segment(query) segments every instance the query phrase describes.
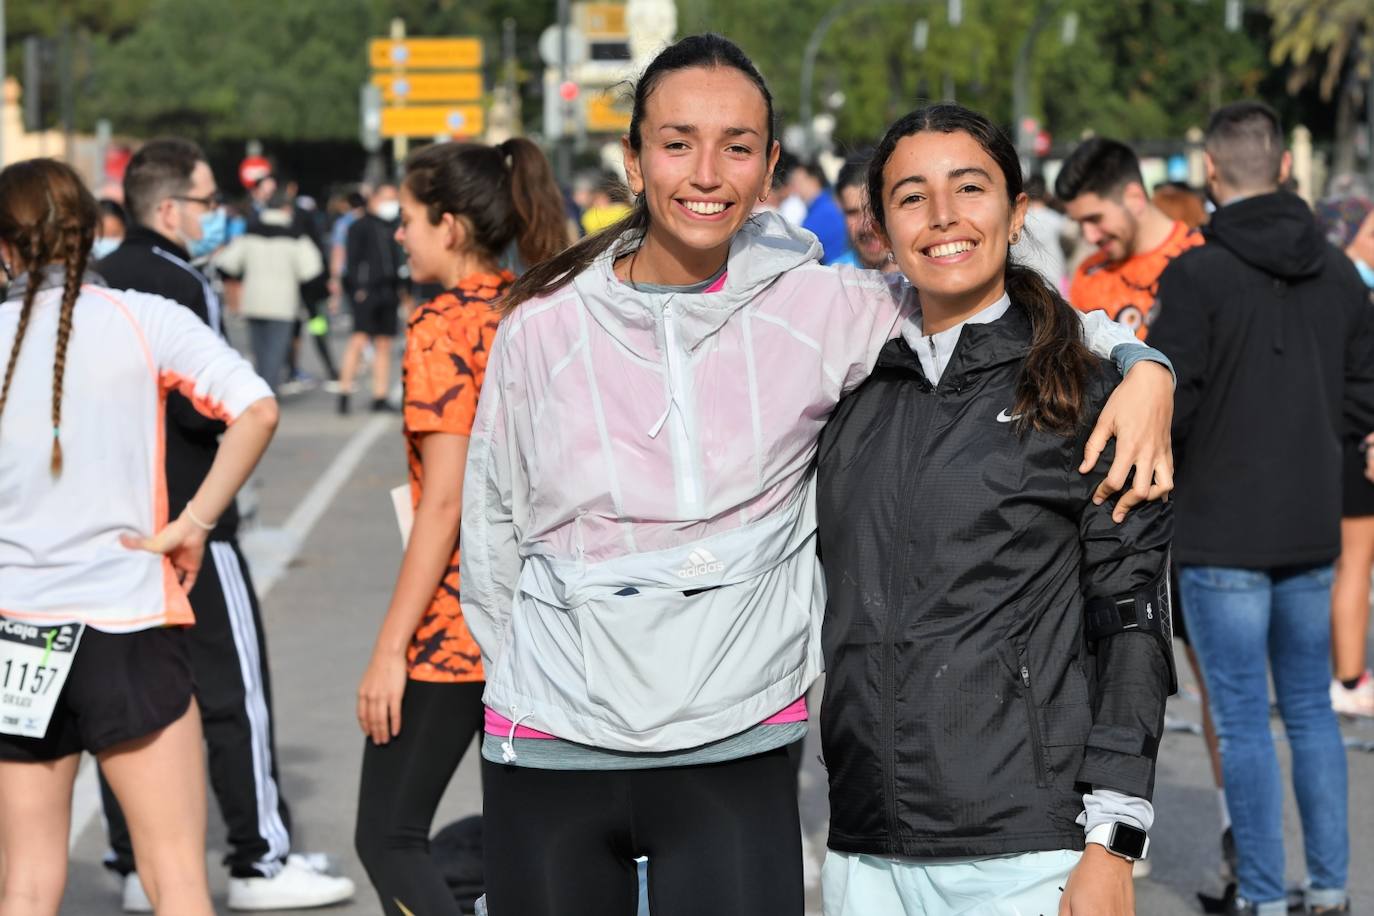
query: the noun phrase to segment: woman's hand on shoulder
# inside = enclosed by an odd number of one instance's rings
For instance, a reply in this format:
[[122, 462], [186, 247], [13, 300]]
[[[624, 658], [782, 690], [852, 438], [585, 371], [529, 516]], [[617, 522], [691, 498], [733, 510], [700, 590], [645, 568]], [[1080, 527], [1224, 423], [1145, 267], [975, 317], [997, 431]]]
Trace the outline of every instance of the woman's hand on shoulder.
[[1124, 488], [1133, 469], [1136, 473], [1129, 490], [1121, 494], [1113, 513], [1114, 520], [1121, 523], [1133, 507], [1144, 501], [1165, 498], [1173, 488], [1173, 456], [1171, 442], [1171, 429], [1173, 413], [1173, 377], [1168, 369], [1154, 362], [1142, 361], [1133, 366], [1106, 403], [1087, 442], [1080, 473], [1090, 473], [1110, 440], [1116, 438], [1115, 458], [1107, 475], [1093, 494], [1093, 502], [1099, 505]]
[[1061, 897], [1059, 916], [1135, 916], [1132, 863], [1107, 851], [1103, 846], [1088, 843], [1078, 865], [1072, 870]]

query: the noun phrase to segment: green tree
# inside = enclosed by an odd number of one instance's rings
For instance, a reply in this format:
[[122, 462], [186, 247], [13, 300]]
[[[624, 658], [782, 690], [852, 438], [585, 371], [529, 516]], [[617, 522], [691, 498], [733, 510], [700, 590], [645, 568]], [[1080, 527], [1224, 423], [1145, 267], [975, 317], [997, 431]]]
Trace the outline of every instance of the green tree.
[[404, 18], [410, 35], [478, 35], [486, 40], [488, 76], [497, 76], [503, 18], [515, 18], [524, 58], [531, 62], [547, 10], [536, 0], [309, 0], [233, 0], [122, 0], [127, 5], [143, 4], [130, 28], [102, 31], [93, 38], [89, 86], [79, 111], [86, 125], [98, 117], [109, 117], [120, 131], [144, 135], [175, 131], [208, 142], [254, 138], [283, 141], [349, 140], [359, 135], [358, 89], [368, 78], [367, 40], [388, 34], [392, 16]]
[[[1273, 41], [1270, 57], [1275, 64], [1291, 65], [1288, 86], [1290, 95], [1316, 81], [1323, 101], [1336, 100], [1335, 155], [1332, 169], [1337, 173], [1354, 171], [1355, 161], [1354, 135], [1362, 93], [1374, 90], [1374, 5], [1367, 0], [1269, 0], [1269, 10], [1272, 17]], [[1374, 160], [1374, 148], [1369, 155]]]
[[[1084, 0], [1060, 0], [1048, 27], [1040, 31], [1033, 46], [1031, 109], [1058, 137], [1071, 137], [1089, 129], [1129, 139], [1178, 137], [1190, 126], [1204, 121], [1210, 108], [1225, 99], [1254, 92], [1266, 71], [1263, 36], [1225, 32], [1222, 0], [1126, 0], [1108, 5]], [[925, 100], [944, 98], [951, 85], [958, 100], [1010, 124], [1014, 61], [1035, 9], [1023, 0], [964, 0], [962, 23], [949, 24], [947, 0], [850, 0], [823, 42], [816, 70], [816, 110], [829, 92], [842, 89], [846, 99], [838, 114], [840, 138], [855, 144], [873, 140], [894, 117]], [[774, 0], [681, 0], [681, 33], [710, 29], [738, 38], [770, 81], [783, 119], [797, 117], [802, 50], [815, 24], [833, 5], [833, 0], [799, 0], [784, 7]], [[1068, 13], [1078, 14], [1077, 36], [1071, 45], [1064, 44], [1061, 24]], [[912, 39], [919, 20], [928, 22], [926, 49], [918, 53]]]

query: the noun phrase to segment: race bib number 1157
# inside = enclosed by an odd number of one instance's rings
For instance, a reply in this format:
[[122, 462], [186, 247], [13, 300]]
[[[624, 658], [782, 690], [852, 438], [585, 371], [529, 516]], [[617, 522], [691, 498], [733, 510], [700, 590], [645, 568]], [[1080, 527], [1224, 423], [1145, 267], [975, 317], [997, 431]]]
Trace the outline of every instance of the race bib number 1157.
[[80, 623], [46, 626], [0, 618], [0, 733], [41, 739], [45, 734], [73, 662], [84, 628]]

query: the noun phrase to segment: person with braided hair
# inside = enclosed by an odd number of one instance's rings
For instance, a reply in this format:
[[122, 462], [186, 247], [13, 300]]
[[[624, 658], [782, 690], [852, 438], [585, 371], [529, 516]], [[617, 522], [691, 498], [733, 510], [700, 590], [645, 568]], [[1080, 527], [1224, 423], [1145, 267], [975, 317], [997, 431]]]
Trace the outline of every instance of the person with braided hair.
[[[212, 914], [205, 865], [205, 789], [202, 741], [185, 635], [194, 618], [187, 597], [200, 569], [208, 535], [265, 450], [278, 421], [270, 390], [243, 358], [189, 311], [155, 295], [108, 289], [88, 270], [100, 210], [72, 168], [49, 158], [18, 162], [0, 171], [0, 266], [10, 281], [8, 297], [0, 306], [0, 354], [7, 354], [0, 397], [0, 697], [0, 916], [57, 914], [65, 882], [72, 787], [81, 752], [94, 753], [128, 817], [141, 877], [157, 913], [198, 916]], [[204, 481], [176, 518], [170, 520], [163, 457], [166, 400], [176, 390], [200, 410], [229, 424], [220, 449]], [[22, 665], [36, 639], [55, 694], [41, 713], [40, 689], [16, 692], [9, 675]], [[32, 717], [9, 714], [14, 707], [35, 709]], [[54, 646], [71, 660], [52, 661]]]

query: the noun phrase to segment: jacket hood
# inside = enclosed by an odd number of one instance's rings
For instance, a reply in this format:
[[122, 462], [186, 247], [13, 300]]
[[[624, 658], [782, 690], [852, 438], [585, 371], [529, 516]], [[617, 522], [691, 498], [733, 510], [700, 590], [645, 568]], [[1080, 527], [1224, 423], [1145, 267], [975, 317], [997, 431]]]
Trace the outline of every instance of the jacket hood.
[[764, 212], [750, 218], [731, 242], [723, 288], [711, 293], [656, 293], [639, 291], [615, 277], [613, 267], [615, 259], [636, 249], [642, 240], [642, 232], [627, 233], [575, 278], [573, 285], [599, 325], [632, 351], [637, 349], [622, 331], [652, 331], [667, 304], [671, 303], [676, 319], [677, 340], [690, 352], [718, 331], [735, 312], [746, 305], [785, 272], [821, 258], [822, 248], [813, 233], [793, 226], [774, 213]]
[[1286, 280], [1296, 280], [1314, 276], [1321, 271], [1328, 245], [1320, 232], [1312, 212], [1300, 198], [1282, 191], [1241, 200], [1218, 209], [1204, 233], [1209, 243], [1220, 244], [1248, 264], [1269, 275]]

